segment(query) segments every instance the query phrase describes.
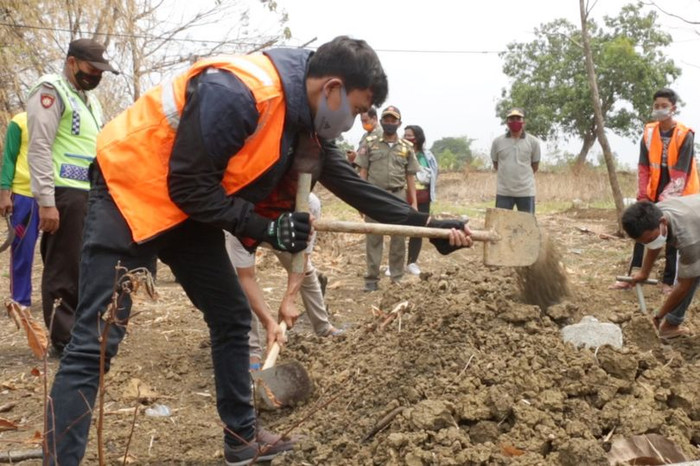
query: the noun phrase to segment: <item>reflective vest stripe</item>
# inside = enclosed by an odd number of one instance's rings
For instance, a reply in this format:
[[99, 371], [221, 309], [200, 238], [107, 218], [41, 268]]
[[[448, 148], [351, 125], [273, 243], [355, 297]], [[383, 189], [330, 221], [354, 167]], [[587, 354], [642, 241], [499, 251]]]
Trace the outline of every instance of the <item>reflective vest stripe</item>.
[[180, 120], [180, 116], [175, 99], [174, 83], [172, 79], [168, 79], [161, 84], [162, 102], [162, 109], [163, 113], [171, 127], [174, 131], [178, 128]]

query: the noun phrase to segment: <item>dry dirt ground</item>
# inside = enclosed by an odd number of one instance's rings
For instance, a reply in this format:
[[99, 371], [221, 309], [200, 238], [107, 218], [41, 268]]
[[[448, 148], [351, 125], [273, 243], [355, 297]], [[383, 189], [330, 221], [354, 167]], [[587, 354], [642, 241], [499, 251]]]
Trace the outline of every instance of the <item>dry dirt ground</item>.
[[[327, 301], [333, 323], [346, 329], [345, 335], [327, 340], [313, 336], [303, 319], [292, 332], [279, 361], [297, 359], [308, 369], [316, 385], [310, 401], [296, 408], [260, 413], [265, 425], [277, 431], [292, 431], [306, 436], [294, 452], [276, 460], [272, 464], [319, 465], [395, 465], [536, 464], [607, 465], [606, 451], [616, 439], [644, 433], [659, 433], [674, 442], [689, 459], [700, 459], [700, 310], [696, 300], [689, 310], [687, 323], [697, 336], [660, 343], [649, 320], [640, 312], [634, 293], [607, 289], [615, 275], [624, 273], [632, 243], [622, 239], [602, 239], [598, 234], [615, 232], [613, 212], [586, 208], [538, 216], [538, 222], [559, 245], [573, 290], [571, 298], [544, 311], [522, 302], [514, 270], [485, 267], [481, 260], [481, 246], [442, 257], [426, 241], [419, 265], [425, 273], [392, 286], [383, 278], [378, 292], [363, 294], [364, 244], [362, 237], [324, 233], [318, 241], [315, 265], [329, 277]], [[162, 264], [157, 279], [158, 302], [139, 302], [126, 339], [107, 379], [107, 416], [103, 434], [110, 464], [120, 464], [133, 420], [124, 408], [162, 403], [173, 411], [170, 417], [137, 416], [127, 460], [129, 464], [223, 465], [221, 429], [215, 407], [215, 393], [205, 323]], [[0, 451], [34, 448], [35, 434], [42, 430], [42, 378], [43, 364], [32, 356], [23, 337], [8, 318], [0, 319], [0, 405], [15, 404], [0, 417], [19, 425], [19, 430], [0, 432]], [[584, 314], [622, 326], [624, 348], [577, 349], [561, 341], [561, 326], [579, 321]], [[271, 303], [278, 302], [285, 276], [272, 255], [264, 253], [259, 261], [260, 280]], [[380, 331], [371, 306], [388, 313], [401, 301], [408, 301], [408, 311]], [[404, 408], [386, 428], [363, 442], [381, 418], [398, 408]], [[659, 287], [645, 287], [648, 308], [658, 307], [662, 299]], [[133, 384], [152, 389], [149, 400], [141, 404], [134, 400]], [[94, 428], [84, 464], [97, 464]], [[53, 377], [58, 361], [48, 359], [49, 378]], [[8, 254], [0, 255], [0, 266], [6, 271]], [[6, 274], [0, 281], [3, 290], [9, 288]], [[322, 191], [326, 204], [334, 201]], [[482, 219], [475, 217], [471, 222], [477, 227]], [[21, 464], [40, 464], [35, 459]]]

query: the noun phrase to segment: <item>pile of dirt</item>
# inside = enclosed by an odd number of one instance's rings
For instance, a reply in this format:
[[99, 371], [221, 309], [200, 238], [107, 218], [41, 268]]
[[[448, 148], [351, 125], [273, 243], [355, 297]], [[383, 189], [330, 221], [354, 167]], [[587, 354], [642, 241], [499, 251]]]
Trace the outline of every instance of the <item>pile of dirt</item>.
[[[606, 290], [631, 253], [631, 243], [583, 233], [579, 226], [602, 232], [610, 223], [606, 220], [583, 222], [555, 215], [538, 217], [538, 222], [557, 239], [573, 291], [568, 301], [542, 308], [524, 302], [514, 269], [485, 267], [481, 262], [481, 246], [442, 257], [426, 242], [420, 259], [421, 277], [407, 276], [400, 286], [380, 282], [380, 292], [363, 293], [364, 241], [356, 236], [327, 234], [319, 239], [314, 264], [330, 278], [326, 296], [333, 324], [347, 329], [341, 337], [326, 339], [314, 336], [303, 318], [291, 332], [289, 345], [281, 352], [280, 362], [296, 358], [310, 371], [316, 387], [313, 397], [302, 406], [259, 414], [266, 428], [306, 435], [295, 451], [276, 460], [272, 464], [348, 465], [363, 464], [451, 465], [472, 464], [543, 464], [584, 465], [607, 464], [606, 449], [619, 438], [648, 433], [660, 434], [675, 443], [690, 460], [700, 458], [700, 338], [696, 336], [662, 345], [649, 320], [638, 311], [634, 293]], [[216, 411], [215, 391], [206, 324], [164, 266], [158, 272], [158, 302], [139, 301], [124, 342], [107, 378], [105, 447], [110, 464], [120, 464], [130, 438], [128, 464], [222, 465], [222, 427]], [[22, 336], [7, 321], [0, 329], [0, 414], [17, 428], [0, 432], [2, 450], [20, 450], [34, 446], [43, 427], [44, 365], [33, 358]], [[622, 325], [624, 348], [577, 349], [563, 343], [559, 329], [587, 315]], [[284, 290], [284, 272], [267, 252], [258, 262], [260, 284], [273, 310]], [[372, 306], [386, 313], [405, 300], [408, 310], [380, 331]], [[148, 417], [143, 409], [156, 403], [168, 405], [172, 414], [166, 417]], [[695, 303], [688, 311], [687, 326], [700, 333], [700, 307]], [[94, 428], [84, 464], [97, 464]], [[645, 287], [649, 308], [661, 302], [662, 295], [653, 287]], [[384, 430], [369, 435], [387, 414], [395, 414]], [[51, 358], [46, 365], [52, 380], [58, 360]], [[6, 267], [7, 256], [0, 256], [0, 267]], [[7, 277], [0, 277], [0, 286], [7, 287]], [[21, 464], [40, 465], [35, 459]], [[142, 408], [134, 418], [133, 406]]]
[[[679, 353], [657, 344], [637, 348], [635, 341], [647, 342], [652, 323], [629, 312], [624, 332], [629, 344], [619, 352], [603, 346], [597, 353], [575, 349], [560, 340], [560, 325], [577, 320], [581, 313], [577, 305], [569, 302], [554, 306], [545, 314], [536, 306], [520, 303], [515, 279], [510, 272], [494, 273], [475, 283], [471, 273], [455, 268], [409, 287], [385, 291], [379, 308], [388, 311], [399, 301], [409, 300], [411, 311], [398, 321], [379, 332], [373, 329], [371, 316], [341, 342], [301, 343], [292, 346], [290, 354], [308, 367], [318, 386], [311, 405], [264, 417], [269, 421], [280, 419], [279, 430], [301, 423], [300, 430], [308, 434], [298, 451], [274, 464], [408, 464], [607, 464], [604, 438], [654, 432], [672, 439], [690, 458], [697, 457], [700, 438], [700, 399], [696, 391], [700, 378]], [[385, 430], [362, 442], [378, 421], [399, 406], [405, 408]], [[305, 416], [337, 395], [334, 402], [304, 421]]]

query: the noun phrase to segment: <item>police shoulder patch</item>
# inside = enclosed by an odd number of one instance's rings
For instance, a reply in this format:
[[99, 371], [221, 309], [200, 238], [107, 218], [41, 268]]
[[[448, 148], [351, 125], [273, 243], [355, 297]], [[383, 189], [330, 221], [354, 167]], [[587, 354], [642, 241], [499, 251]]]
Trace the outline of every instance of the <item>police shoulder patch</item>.
[[43, 108], [47, 109], [51, 107], [54, 104], [55, 100], [55, 96], [51, 94], [45, 93], [41, 93], [40, 96], [40, 102]]

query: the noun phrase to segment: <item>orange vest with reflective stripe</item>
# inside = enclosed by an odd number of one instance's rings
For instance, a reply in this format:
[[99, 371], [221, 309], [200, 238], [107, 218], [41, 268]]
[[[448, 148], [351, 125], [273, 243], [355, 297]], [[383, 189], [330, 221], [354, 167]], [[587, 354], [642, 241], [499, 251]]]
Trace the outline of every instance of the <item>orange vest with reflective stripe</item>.
[[247, 139], [243, 147], [230, 159], [221, 183], [228, 196], [253, 182], [279, 160], [286, 109], [281, 80], [270, 59], [260, 54], [243, 56], [225, 56], [202, 60], [196, 63], [186, 72], [148, 91], [131, 106], [104, 127], [97, 140], [97, 159], [112, 197], [131, 230], [134, 241], [143, 242], [183, 222], [188, 216], [170, 200], [167, 180], [170, 158], [180, 117], [184, 109], [187, 83], [192, 78], [207, 68], [217, 68], [232, 72], [249, 88], [255, 99], [259, 117], [257, 128]]
[[[647, 197], [653, 200], [657, 200], [657, 192], [661, 176], [661, 170], [663, 146], [660, 133], [658, 121], [645, 125], [644, 136], [644, 141], [647, 148], [650, 166], [650, 173], [649, 182], [647, 188]], [[687, 135], [692, 130], [680, 123], [676, 123], [671, 136], [667, 151], [667, 166], [669, 170], [675, 167], [677, 163], [680, 150]], [[700, 183], [694, 156], [691, 161], [690, 173], [688, 173], [685, 187], [682, 195], [696, 194], [700, 192]]]

